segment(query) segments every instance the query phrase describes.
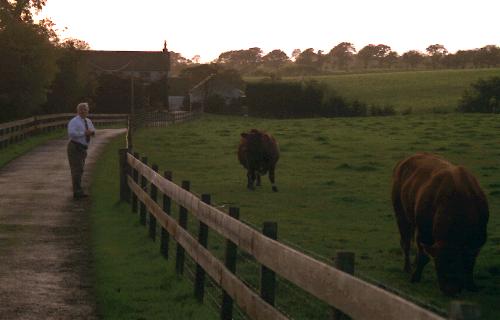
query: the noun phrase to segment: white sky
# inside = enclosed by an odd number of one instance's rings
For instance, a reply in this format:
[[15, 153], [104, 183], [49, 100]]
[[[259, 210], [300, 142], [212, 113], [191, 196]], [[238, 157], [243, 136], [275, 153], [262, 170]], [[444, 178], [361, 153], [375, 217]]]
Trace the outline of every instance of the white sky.
[[411, 49], [423, 51], [430, 44], [442, 44], [451, 52], [482, 47], [489, 44], [500, 45], [499, 0], [338, 0], [162, 0], [49, 0], [40, 17], [50, 17], [56, 24], [63, 38], [72, 37], [87, 41], [94, 50], [135, 50], [154, 51], [163, 49], [163, 41], [167, 40], [168, 48], [190, 59], [198, 53], [203, 63], [217, 58], [219, 54], [225, 51], [260, 47], [266, 53], [274, 49], [281, 49], [289, 55], [295, 47], [303, 50], [310, 47], [328, 52], [335, 45], [344, 41], [353, 43], [358, 50], [368, 44], [385, 44], [401, 54]]

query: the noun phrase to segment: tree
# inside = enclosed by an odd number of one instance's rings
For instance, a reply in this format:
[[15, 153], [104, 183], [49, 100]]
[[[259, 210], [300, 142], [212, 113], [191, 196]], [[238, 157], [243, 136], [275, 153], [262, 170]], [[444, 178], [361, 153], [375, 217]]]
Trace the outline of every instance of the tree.
[[185, 68], [192, 63], [192, 61], [184, 57], [179, 53], [172, 51], [170, 51], [170, 70], [172, 74], [178, 74], [181, 70]]
[[89, 50], [89, 46], [86, 42], [76, 39], [67, 39], [57, 47], [58, 57], [57, 61], [58, 71], [55, 78], [50, 87], [47, 97], [47, 102], [43, 108], [45, 113], [73, 112], [75, 106], [82, 98], [86, 98], [93, 95], [90, 76], [86, 69], [82, 63], [82, 59], [81, 50]]
[[201, 56], [200, 55], [196, 55], [191, 58], [191, 59], [193, 63], [198, 64], [200, 63]]
[[459, 103], [458, 110], [462, 112], [471, 112], [494, 113], [500, 113], [500, 77], [496, 76], [488, 79], [479, 79], [476, 83], [471, 84], [470, 88], [465, 91]]
[[420, 52], [416, 50], [412, 50], [405, 52], [401, 57], [402, 61], [407, 67], [408, 68], [415, 68], [420, 64], [421, 64], [424, 59], [424, 55]]
[[448, 53], [447, 49], [442, 45], [440, 44], [435, 44], [427, 47], [426, 50], [431, 60], [432, 67], [435, 69], [440, 63], [444, 56], [446, 56]]
[[33, 14], [40, 12], [45, 5], [48, 0], [0, 0], [0, 23], [3, 22], [8, 24], [15, 20], [18, 22], [33, 24]]
[[371, 62], [376, 61], [379, 65], [383, 63], [384, 59], [388, 56], [391, 51], [391, 47], [383, 44], [376, 45], [370, 44], [361, 49], [358, 53], [358, 57], [362, 62], [365, 69], [369, 66]]
[[340, 69], [344, 70], [348, 70], [349, 63], [353, 60], [353, 57], [356, 52], [356, 50], [353, 44], [349, 42], [341, 42], [333, 48], [330, 51], [327, 56], [334, 66]]
[[476, 56], [476, 60], [479, 65], [483, 67], [494, 67], [500, 64], [500, 48], [494, 45], [488, 45], [484, 47], [483, 47], [478, 50], [477, 51]]
[[311, 67], [317, 66], [320, 56], [316, 53], [315, 53], [313, 48], [308, 48], [300, 53], [296, 58], [295, 62], [298, 64]]
[[301, 50], [299, 49], [294, 49], [292, 52], [291, 56], [293, 61], [296, 61], [301, 52]]
[[277, 49], [275, 49], [262, 57], [262, 61], [265, 66], [268, 67], [275, 69], [278, 69], [289, 61], [289, 57], [286, 54], [286, 53], [281, 50]]
[[390, 51], [388, 54], [381, 58], [382, 64], [390, 68], [391, 68], [398, 63], [399, 59], [399, 56], [397, 52], [395, 51]]
[[2, 77], [0, 77], [0, 121], [31, 115], [39, 110], [40, 106], [46, 101], [47, 92], [54, 78], [57, 71], [56, 61], [57, 57], [55, 32], [52, 28], [53, 24], [48, 20], [44, 20], [37, 23], [33, 23], [32, 12], [41, 10], [46, 1], [12, 1], [0, 0], [0, 70], [2, 70]]
[[261, 61], [262, 55], [262, 51], [259, 47], [254, 47], [244, 50], [236, 50], [224, 52], [220, 54], [216, 62], [228, 68], [232, 68], [244, 73], [247, 73], [254, 70], [258, 65]]

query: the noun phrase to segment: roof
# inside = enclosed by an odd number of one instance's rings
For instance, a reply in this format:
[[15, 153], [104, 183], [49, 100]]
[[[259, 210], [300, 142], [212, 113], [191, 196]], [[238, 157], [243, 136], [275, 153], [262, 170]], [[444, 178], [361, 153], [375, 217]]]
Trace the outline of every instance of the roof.
[[108, 51], [86, 50], [81, 50], [83, 58], [92, 68], [105, 72], [131, 71], [138, 72], [149, 72], [153, 71], [160, 72], [166, 72], [170, 70], [169, 57], [169, 53], [160, 51]]
[[190, 91], [192, 91], [196, 90], [201, 87], [207, 83], [217, 74], [213, 73], [212, 74], [208, 76], [201, 81], [193, 87], [192, 87]]

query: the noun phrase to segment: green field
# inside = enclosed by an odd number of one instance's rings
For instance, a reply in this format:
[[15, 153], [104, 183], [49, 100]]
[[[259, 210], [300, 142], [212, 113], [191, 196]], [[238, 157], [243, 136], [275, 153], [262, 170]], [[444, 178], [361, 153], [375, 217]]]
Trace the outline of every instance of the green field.
[[[479, 257], [475, 271], [476, 282], [483, 289], [476, 293], [465, 292], [458, 298], [480, 303], [486, 319], [495, 319], [500, 309], [498, 302], [500, 298], [500, 184], [499, 144], [500, 115], [427, 114], [421, 115], [386, 117], [286, 120], [268, 120], [238, 117], [206, 116], [199, 120], [162, 129], [147, 129], [139, 131], [134, 138], [135, 150], [160, 166], [160, 172], [167, 169], [174, 172], [174, 181], [190, 180], [195, 194], [210, 193], [215, 205], [225, 209], [229, 206], [240, 207], [242, 220], [260, 229], [264, 221], [278, 221], [280, 240], [327, 262], [338, 250], [350, 250], [356, 252], [356, 272], [358, 276], [383, 285], [417, 302], [445, 313], [450, 300], [440, 294], [432, 264], [427, 265], [421, 284], [410, 284], [407, 275], [402, 272], [403, 260], [390, 200], [391, 174], [393, 167], [398, 160], [419, 151], [435, 152], [458, 164], [465, 165], [477, 176], [489, 199], [491, 215], [488, 228], [489, 238]], [[246, 173], [235, 158], [240, 133], [251, 128], [261, 128], [274, 135], [280, 144], [281, 156], [277, 169], [278, 193], [273, 193], [267, 179], [263, 179], [263, 186], [252, 192], [246, 189]], [[278, 305], [297, 319], [323, 319], [328, 310], [325, 306], [313, 303], [299, 295], [282, 294], [278, 296]], [[259, 270], [242, 264], [238, 266], [238, 273], [255, 285]], [[219, 255], [223, 248], [216, 240], [209, 239], [209, 247]], [[289, 286], [281, 282], [278, 292], [289, 291]]]
[[[326, 82], [342, 96], [351, 99], [357, 99], [368, 104], [391, 105], [399, 112], [425, 113], [430, 112], [451, 112], [456, 109], [458, 102], [466, 88], [479, 79], [494, 76], [500, 76], [500, 69], [474, 69], [450, 70], [394, 72], [347, 74], [323, 76], [300, 77], [287, 77], [283, 80], [299, 81], [303, 79], [314, 79]], [[256, 81], [260, 78], [247, 78], [246, 81]]]

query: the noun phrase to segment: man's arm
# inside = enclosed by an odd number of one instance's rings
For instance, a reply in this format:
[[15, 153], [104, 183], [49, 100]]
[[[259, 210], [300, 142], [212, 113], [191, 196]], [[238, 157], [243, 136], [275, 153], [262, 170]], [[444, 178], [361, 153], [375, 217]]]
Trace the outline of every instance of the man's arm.
[[86, 120], [88, 124], [88, 128], [90, 132], [90, 135], [93, 136], [95, 135], [95, 130], [96, 130], [92, 122], [88, 117]]

